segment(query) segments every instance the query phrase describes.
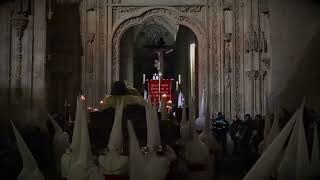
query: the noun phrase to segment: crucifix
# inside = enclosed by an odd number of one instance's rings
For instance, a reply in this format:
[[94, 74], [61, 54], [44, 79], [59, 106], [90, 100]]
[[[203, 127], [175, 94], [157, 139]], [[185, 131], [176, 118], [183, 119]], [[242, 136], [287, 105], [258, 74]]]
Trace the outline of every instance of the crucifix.
[[161, 102], [161, 81], [164, 70], [164, 55], [167, 54], [168, 54], [173, 51], [173, 47], [165, 45], [165, 42], [163, 38], [161, 36], [155, 45], [148, 45], [144, 47], [149, 48], [150, 48], [156, 53], [158, 57], [155, 61], [155, 62], [154, 66], [156, 67], [158, 72], [159, 88], [159, 102]]

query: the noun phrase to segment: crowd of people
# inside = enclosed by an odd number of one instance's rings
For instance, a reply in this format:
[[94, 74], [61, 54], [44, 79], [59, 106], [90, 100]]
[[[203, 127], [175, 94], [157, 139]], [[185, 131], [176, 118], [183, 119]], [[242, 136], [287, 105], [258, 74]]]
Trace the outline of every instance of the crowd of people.
[[212, 132], [217, 139], [217, 140], [221, 145], [223, 149], [223, 153], [226, 154], [227, 152], [228, 136], [230, 135], [233, 145], [232, 151], [232, 155], [243, 157], [248, 163], [254, 163], [255, 159], [259, 157], [259, 144], [263, 141], [264, 123], [264, 118], [260, 115], [256, 115], [254, 120], [249, 113], [245, 115], [244, 119], [240, 119], [237, 115], [230, 124], [225, 118], [223, 114], [219, 112], [216, 118], [212, 120]]

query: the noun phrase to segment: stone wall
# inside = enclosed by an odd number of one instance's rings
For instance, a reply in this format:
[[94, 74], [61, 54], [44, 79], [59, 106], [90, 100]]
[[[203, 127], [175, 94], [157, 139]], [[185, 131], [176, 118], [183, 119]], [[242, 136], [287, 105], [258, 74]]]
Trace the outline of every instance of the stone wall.
[[[201, 95], [203, 88], [208, 94], [208, 109], [211, 116], [220, 111], [224, 113], [229, 120], [236, 115], [241, 116], [247, 113], [252, 114], [265, 114], [266, 108], [266, 98], [270, 92], [271, 66], [271, 55], [269, 26], [270, 22], [270, 13], [267, 0], [246, 0], [238, 1], [234, 0], [166, 1], [147, 1], [103, 0], [96, 1], [90, 0], [83, 0], [80, 5], [81, 27], [82, 46], [84, 49], [82, 59], [82, 89], [93, 105], [103, 96], [105, 92], [110, 92], [111, 82], [119, 79], [119, 42], [124, 32], [133, 25], [141, 24], [150, 17], [159, 16], [169, 19], [176, 25], [185, 25], [194, 32], [198, 40], [198, 73], [197, 96]], [[87, 71], [87, 63], [93, 61], [97, 62], [92, 71]], [[95, 56], [90, 56], [90, 52], [95, 52]], [[92, 41], [87, 41], [90, 36]]]
[[43, 122], [43, 116], [46, 112], [45, 72], [46, 48], [46, 1], [33, 1], [18, 0], [14, 1], [7, 1], [7, 3], [1, 3], [0, 10], [0, 24], [1, 31], [0, 40], [0, 49], [1, 69], [0, 86], [1, 92], [0, 96], [1, 100], [0, 104], [2, 116], [1, 121], [2, 123], [1, 128], [6, 130], [10, 122], [7, 120], [12, 120], [23, 126], [27, 124], [41, 124], [38, 122]]
[[274, 103], [278, 103], [283, 106], [288, 108], [293, 111], [301, 102], [304, 95], [307, 99], [307, 104], [320, 108], [320, 71], [318, 70], [320, 66], [320, 57], [319, 53], [320, 45], [320, 24], [319, 20], [320, 16], [320, 3], [312, 0], [300, 1], [297, 0], [291, 1], [286, 0], [284, 1], [270, 0], [271, 18], [271, 32], [272, 36], [271, 41], [273, 62], [272, 60], [272, 98]]

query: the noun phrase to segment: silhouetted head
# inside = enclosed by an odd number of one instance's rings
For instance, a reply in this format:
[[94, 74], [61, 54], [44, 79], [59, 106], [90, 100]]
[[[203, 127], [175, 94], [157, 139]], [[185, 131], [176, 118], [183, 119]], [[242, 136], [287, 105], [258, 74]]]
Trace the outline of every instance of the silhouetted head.
[[122, 81], [117, 81], [113, 83], [112, 89], [111, 91], [111, 95], [127, 95], [128, 93], [127, 88], [124, 82]]
[[246, 114], [245, 117], [245, 121], [252, 119], [251, 118], [250, 114]]

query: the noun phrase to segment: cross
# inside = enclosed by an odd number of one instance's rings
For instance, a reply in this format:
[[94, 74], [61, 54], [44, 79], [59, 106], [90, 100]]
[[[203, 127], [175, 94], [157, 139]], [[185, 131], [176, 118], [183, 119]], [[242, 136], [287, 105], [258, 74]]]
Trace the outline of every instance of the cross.
[[[173, 48], [169, 46], [165, 45], [165, 43], [164, 39], [160, 37], [160, 39], [158, 40], [156, 45], [148, 45], [143, 47], [148, 48], [149, 48], [153, 50], [158, 55], [158, 59], [156, 60], [155, 61], [155, 67], [156, 67], [158, 71], [159, 83], [159, 102], [161, 102], [161, 78], [163, 74], [162, 74], [164, 71], [164, 54], [167, 54], [173, 51]], [[160, 109], [160, 106], [159, 107]]]
[[159, 74], [165, 72], [163, 71], [164, 65], [164, 54], [167, 54], [173, 51], [173, 48], [170, 46], [165, 45], [165, 42], [163, 38], [160, 38], [157, 42], [157, 44], [155, 45], [150, 45], [144, 46], [144, 47], [152, 49], [156, 54], [157, 52], [158, 57], [157, 61], [158, 65], [156, 63], [155, 66], [157, 66], [158, 72]]

